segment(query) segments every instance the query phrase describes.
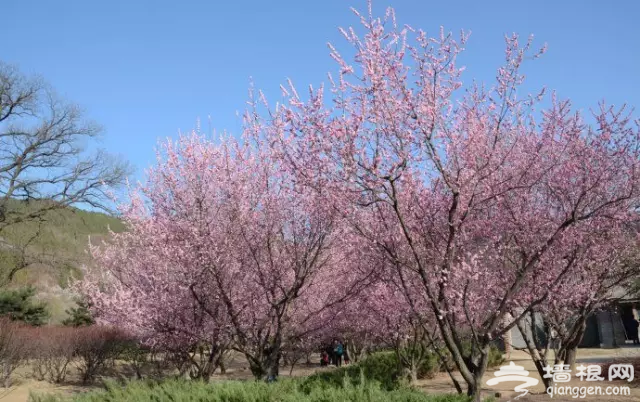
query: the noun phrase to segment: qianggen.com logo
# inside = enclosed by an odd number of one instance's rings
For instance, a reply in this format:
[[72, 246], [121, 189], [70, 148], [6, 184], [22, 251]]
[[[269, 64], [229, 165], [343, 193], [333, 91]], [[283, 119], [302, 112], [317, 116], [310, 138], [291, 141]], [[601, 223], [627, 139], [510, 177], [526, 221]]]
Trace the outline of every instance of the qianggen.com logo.
[[601, 386], [554, 386], [552, 387], [548, 387], [546, 392], [552, 399], [554, 395], [563, 396], [570, 396], [574, 398], [585, 398], [588, 396], [608, 396], [623, 395], [630, 396], [630, 388], [627, 386], [609, 386], [605, 387]]
[[[552, 378], [554, 385], [546, 388], [546, 393], [552, 398], [556, 396], [570, 396], [574, 398], [585, 398], [589, 396], [603, 396], [630, 395], [630, 388], [626, 386], [601, 386], [593, 383], [606, 380], [602, 375], [602, 367], [598, 365], [577, 365], [575, 377], [581, 381], [590, 382], [590, 385], [578, 386], [571, 386], [567, 384], [572, 378], [572, 373], [569, 365], [560, 364], [552, 366], [546, 366], [543, 378]], [[537, 385], [540, 381], [536, 378], [529, 377], [529, 372], [511, 362], [507, 366], [503, 366], [494, 373], [495, 378], [489, 379], [486, 385], [494, 385], [504, 382], [521, 382], [513, 390], [522, 393], [513, 399], [518, 399], [524, 396], [529, 392], [527, 388]], [[608, 375], [608, 381], [621, 380], [626, 380], [630, 383], [634, 378], [634, 366], [629, 364], [613, 364], [609, 366]]]

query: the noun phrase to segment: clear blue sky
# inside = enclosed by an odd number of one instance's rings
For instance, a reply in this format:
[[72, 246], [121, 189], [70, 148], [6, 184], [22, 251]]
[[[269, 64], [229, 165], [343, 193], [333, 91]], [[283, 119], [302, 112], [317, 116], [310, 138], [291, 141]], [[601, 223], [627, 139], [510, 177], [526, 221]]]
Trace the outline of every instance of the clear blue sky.
[[[137, 179], [154, 160], [154, 148], [159, 140], [193, 128], [199, 116], [207, 129], [207, 116], [211, 115], [215, 129], [238, 133], [242, 123], [235, 113], [244, 110], [250, 76], [271, 100], [278, 100], [280, 83], [290, 76], [299, 88], [326, 81], [326, 71], [335, 71], [335, 66], [328, 55], [326, 44], [329, 40], [340, 49], [347, 49], [336, 29], [358, 23], [348, 7], [366, 9], [365, 0], [281, 1], [162, 1], [13, 0], [1, 5], [3, 41], [0, 50], [0, 59], [18, 65], [24, 72], [40, 74], [68, 98], [84, 106], [90, 116], [105, 126], [104, 147], [129, 159], [138, 168]], [[388, 5], [395, 6], [399, 22], [410, 24], [436, 34], [440, 25], [457, 32], [462, 28], [473, 31], [462, 61], [467, 67], [466, 79], [490, 80], [503, 56], [503, 33], [517, 32], [523, 35], [534, 33], [538, 44], [548, 43], [549, 49], [545, 57], [529, 66], [530, 83], [556, 89], [561, 97], [570, 97], [578, 107], [589, 108], [602, 98], [614, 104], [626, 102], [640, 107], [640, 31], [637, 24], [640, 8], [639, 1], [430, 1], [374, 0], [374, 10], [381, 14]]]

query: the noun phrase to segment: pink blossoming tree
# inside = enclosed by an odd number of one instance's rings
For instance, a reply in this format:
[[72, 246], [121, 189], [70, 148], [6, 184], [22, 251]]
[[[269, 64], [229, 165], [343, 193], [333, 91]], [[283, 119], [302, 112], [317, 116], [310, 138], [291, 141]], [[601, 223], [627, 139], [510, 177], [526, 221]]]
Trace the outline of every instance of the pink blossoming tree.
[[567, 252], [572, 243], [589, 241], [589, 228], [633, 219], [633, 208], [638, 205], [640, 193], [638, 170], [639, 133], [624, 108], [617, 109], [603, 105], [593, 113], [594, 124], [589, 123], [565, 101], [552, 96], [548, 106], [543, 107], [544, 91], [534, 96], [521, 96], [522, 63], [543, 53], [531, 51], [532, 41], [521, 44], [517, 35], [506, 37], [505, 64], [498, 70], [494, 86], [472, 84], [463, 89], [462, 70], [455, 62], [468, 37], [463, 33], [458, 41], [443, 31], [434, 38], [410, 27], [397, 27], [392, 9], [382, 19], [358, 14], [365, 34], [360, 37], [354, 29], [341, 30], [356, 53], [352, 64], [331, 47], [331, 55], [340, 67], [337, 77], [331, 77], [330, 99], [325, 101], [325, 88], [310, 89], [308, 101], [301, 98], [292, 83], [282, 91], [289, 101], [271, 110], [267, 119], [253, 116], [271, 142], [274, 153], [307, 187], [322, 191], [358, 234], [385, 255], [391, 265], [402, 265], [407, 284], [406, 296], [420, 294], [425, 305], [436, 318], [439, 333], [466, 384], [468, 394], [479, 400], [481, 381], [487, 366], [489, 346], [523, 317], [546, 300], [554, 284], [572, 274]]
[[[258, 378], [273, 378], [277, 376], [283, 345], [289, 345], [323, 327], [322, 319], [330, 319], [329, 308], [342, 302], [348, 293], [359, 287], [350, 282], [356, 278], [357, 262], [350, 264], [349, 239], [340, 233], [340, 227], [334, 211], [317, 193], [298, 186], [265, 151], [265, 146], [250, 140], [242, 142], [226, 139], [217, 144], [195, 134], [165, 144], [157, 165], [148, 173], [148, 183], [133, 192], [132, 202], [124, 207], [124, 218], [130, 227], [128, 232], [113, 235], [112, 242], [92, 249], [97, 266], [83, 283], [83, 292], [89, 297], [100, 320], [125, 327], [151, 341], [165, 344], [205, 342], [212, 364], [229, 346], [246, 356], [253, 374]], [[216, 368], [213, 363], [207, 374]]]

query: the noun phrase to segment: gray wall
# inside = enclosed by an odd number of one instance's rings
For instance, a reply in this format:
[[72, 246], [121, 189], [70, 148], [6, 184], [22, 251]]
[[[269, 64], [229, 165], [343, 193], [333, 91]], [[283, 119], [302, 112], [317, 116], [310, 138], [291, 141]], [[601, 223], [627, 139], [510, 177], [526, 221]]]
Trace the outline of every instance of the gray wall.
[[596, 313], [596, 317], [598, 326], [598, 331], [601, 348], [615, 348], [624, 345], [626, 339], [625, 330], [619, 313], [615, 310], [603, 310]]

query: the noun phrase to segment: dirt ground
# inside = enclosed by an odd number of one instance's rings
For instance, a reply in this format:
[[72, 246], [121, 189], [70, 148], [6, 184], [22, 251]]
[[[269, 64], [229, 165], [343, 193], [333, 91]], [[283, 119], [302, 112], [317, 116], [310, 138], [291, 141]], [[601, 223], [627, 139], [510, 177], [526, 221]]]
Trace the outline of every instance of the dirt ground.
[[[14, 375], [14, 385], [8, 389], [0, 388], [0, 402], [27, 402], [30, 392], [41, 394], [48, 393], [58, 393], [69, 395], [101, 388], [97, 385], [90, 387], [80, 385], [77, 380], [75, 370], [71, 369], [68, 383], [63, 385], [56, 385], [45, 382], [34, 380], [27, 367], [18, 370]], [[632, 357], [640, 357], [640, 347], [625, 347], [617, 349], [580, 349], [577, 363], [592, 364], [598, 364], [608, 362], [616, 363]], [[561, 384], [575, 387], [600, 385], [603, 389], [609, 386], [629, 386], [632, 394], [627, 396], [588, 395], [583, 399], [601, 402], [634, 401], [640, 401], [640, 382], [636, 381], [634, 383], [605, 381], [594, 383], [588, 383], [573, 379], [570, 383]], [[428, 393], [452, 393], [456, 391], [447, 374], [438, 374], [434, 379], [422, 380], [416, 385]], [[228, 379], [248, 379], [252, 377], [245, 360], [237, 356], [228, 365], [227, 373], [223, 376], [219, 374], [214, 375], [213, 381]], [[483, 386], [483, 397], [499, 395], [495, 400], [502, 401], [509, 401], [520, 395], [512, 389], [519, 383], [510, 382], [489, 386]], [[509, 360], [505, 364], [511, 361], [529, 371], [529, 376], [540, 379], [529, 357], [523, 352], [514, 352]], [[548, 401], [552, 399], [545, 392], [541, 382], [536, 386], [529, 388], [530, 394], [518, 399], [519, 402]], [[304, 376], [322, 369], [317, 365], [302, 365], [297, 367], [292, 371], [292, 376]], [[555, 395], [552, 401], [576, 401], [577, 397]], [[488, 370], [483, 383], [494, 377], [494, 370]], [[289, 376], [289, 368], [281, 369], [281, 376]], [[636, 373], [636, 380], [640, 374]]]

